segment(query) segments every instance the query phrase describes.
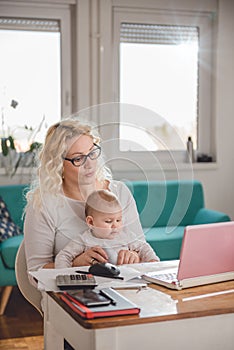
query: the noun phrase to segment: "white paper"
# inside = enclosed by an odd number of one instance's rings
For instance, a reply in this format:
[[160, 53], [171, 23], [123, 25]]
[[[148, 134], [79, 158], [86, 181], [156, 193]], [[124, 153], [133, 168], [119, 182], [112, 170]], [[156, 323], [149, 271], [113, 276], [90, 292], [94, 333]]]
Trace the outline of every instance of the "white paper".
[[[125, 265], [118, 266], [120, 270], [120, 276], [125, 278], [124, 280], [114, 279], [103, 277], [95, 276], [98, 285], [98, 289], [110, 287], [116, 288], [136, 288], [146, 286], [146, 282], [138, 278], [144, 273], [153, 271], [157, 272], [162, 271], [169, 268], [178, 267], [178, 261], [172, 261], [161, 262], [145, 263]], [[89, 267], [85, 266], [86, 267], [78, 267], [59, 269], [42, 269], [28, 273], [38, 280], [38, 289], [42, 291], [52, 291], [56, 292], [61, 291], [56, 284], [56, 276], [62, 274], [73, 274], [78, 270], [87, 272]]]
[[[60, 269], [41, 269], [37, 271], [29, 272], [29, 274], [33, 276], [38, 282], [38, 289], [42, 291], [60, 291], [56, 284], [56, 276], [63, 274], [71, 274], [76, 273], [77, 270], [88, 272], [88, 266], [86, 267], [79, 267]], [[133, 288], [134, 286], [138, 287], [146, 285], [146, 281], [131, 281], [132, 279], [138, 277], [142, 273], [126, 265], [122, 265], [124, 266], [119, 266], [120, 270], [120, 276], [124, 278], [124, 280], [107, 278], [105, 277], [95, 276], [96, 281], [98, 285], [98, 289], [106, 287], [121, 288], [128, 287]]]

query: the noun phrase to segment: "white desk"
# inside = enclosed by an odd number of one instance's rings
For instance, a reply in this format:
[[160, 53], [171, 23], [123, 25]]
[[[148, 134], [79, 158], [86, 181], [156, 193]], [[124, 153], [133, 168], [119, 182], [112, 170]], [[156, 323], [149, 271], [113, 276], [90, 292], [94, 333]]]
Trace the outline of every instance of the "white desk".
[[65, 337], [76, 350], [141, 350], [154, 350], [160, 348], [166, 350], [172, 349], [227, 350], [234, 350], [234, 282], [230, 281], [211, 285], [187, 289], [183, 291], [174, 291], [154, 285], [137, 293], [136, 290], [119, 291], [141, 307], [141, 312], [139, 316], [122, 316], [105, 318], [93, 320], [83, 320], [61, 301], [57, 293], [46, 293], [45, 301], [44, 328], [45, 350], [63, 350], [63, 342]]

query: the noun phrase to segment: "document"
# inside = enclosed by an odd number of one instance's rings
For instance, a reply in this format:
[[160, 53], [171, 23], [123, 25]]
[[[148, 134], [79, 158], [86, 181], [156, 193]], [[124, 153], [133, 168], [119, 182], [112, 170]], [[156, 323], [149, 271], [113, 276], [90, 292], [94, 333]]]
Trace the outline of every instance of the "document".
[[[148, 272], [161, 272], [169, 268], [173, 268], [178, 267], [179, 260], [173, 260], [171, 261], [154, 262], [144, 263], [123, 265], [119, 265], [120, 272], [120, 276], [122, 276], [124, 280], [120, 280], [97, 276], [95, 276], [98, 286], [96, 289], [109, 288], [111, 287], [116, 289], [127, 288], [138, 288], [146, 286], [147, 282], [141, 279], [142, 275]], [[56, 284], [56, 276], [60, 274], [72, 274], [76, 273], [76, 270], [87, 272], [90, 266], [85, 266], [83, 267], [76, 267], [60, 269], [41, 269], [37, 271], [29, 272], [38, 282], [38, 289], [42, 291], [49, 291], [60, 292]]]
[[[120, 280], [103, 277], [95, 276], [96, 281], [98, 285], [97, 289], [107, 288], [111, 287], [116, 288], [129, 288], [146, 286], [148, 284], [139, 278], [142, 273], [136, 270], [128, 265], [119, 266], [120, 270], [120, 274], [123, 278], [123, 280]], [[35, 278], [38, 282], [38, 289], [41, 291], [50, 291], [59, 292], [60, 290], [56, 284], [56, 276], [63, 274], [75, 274], [78, 269], [76, 266], [72, 268], [56, 269], [41, 269], [37, 271], [29, 272], [29, 274]], [[89, 267], [87, 266], [85, 267], [79, 267], [79, 271], [87, 272]]]

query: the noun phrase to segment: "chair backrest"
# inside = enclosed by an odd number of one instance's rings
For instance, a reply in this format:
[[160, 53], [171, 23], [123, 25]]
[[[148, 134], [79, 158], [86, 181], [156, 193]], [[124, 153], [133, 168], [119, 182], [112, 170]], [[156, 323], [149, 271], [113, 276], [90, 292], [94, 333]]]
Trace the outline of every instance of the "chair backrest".
[[26, 259], [25, 254], [24, 241], [22, 241], [17, 253], [15, 263], [15, 270], [17, 283], [20, 290], [23, 296], [38, 310], [41, 315], [43, 315], [42, 309], [41, 306], [41, 294], [29, 281], [27, 271]]

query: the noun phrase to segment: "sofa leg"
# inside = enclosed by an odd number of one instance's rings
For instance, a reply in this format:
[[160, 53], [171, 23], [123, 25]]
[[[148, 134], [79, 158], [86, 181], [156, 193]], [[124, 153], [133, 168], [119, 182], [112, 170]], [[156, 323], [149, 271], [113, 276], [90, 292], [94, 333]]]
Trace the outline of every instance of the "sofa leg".
[[8, 302], [10, 296], [13, 288], [13, 286], [6, 286], [4, 287], [3, 288], [3, 289], [1, 293], [0, 310], [0, 316], [3, 315]]

